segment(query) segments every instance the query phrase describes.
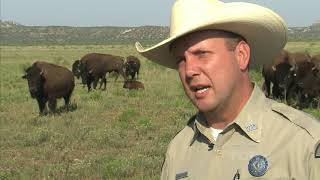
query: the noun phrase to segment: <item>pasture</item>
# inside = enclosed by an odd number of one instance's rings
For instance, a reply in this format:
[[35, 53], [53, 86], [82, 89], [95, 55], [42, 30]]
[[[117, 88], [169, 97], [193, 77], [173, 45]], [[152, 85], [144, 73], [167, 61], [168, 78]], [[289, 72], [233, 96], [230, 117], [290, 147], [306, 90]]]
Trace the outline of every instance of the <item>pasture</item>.
[[[162, 164], [168, 143], [175, 134], [184, 127], [189, 118], [197, 111], [185, 96], [176, 71], [167, 69], [148, 61], [137, 54], [133, 45], [93, 45], [77, 46], [1, 46], [1, 55], [0, 80], [1, 83], [0, 106], [0, 179], [152, 179], [159, 179]], [[69, 112], [65, 112], [61, 108], [60, 112], [43, 116], [38, 116], [38, 106], [35, 99], [31, 99], [28, 89], [27, 81], [21, 78], [24, 73], [23, 69], [37, 60], [43, 60], [67, 67], [71, 69], [72, 62], [90, 52], [106, 53], [124, 56], [133, 55], [139, 57], [142, 62], [139, 79], [145, 86], [145, 90], [132, 91], [122, 88], [123, 80], [120, 76], [115, 83], [113, 77], [108, 77], [107, 91], [96, 90], [90, 93], [80, 84], [80, 80], [76, 80], [76, 86], [71, 99], [71, 108]], [[287, 44], [286, 49], [294, 51], [307, 51], [312, 54], [320, 53], [320, 42], [292, 42]], [[262, 83], [261, 74], [258, 70], [251, 70], [251, 78], [261, 87]], [[320, 119], [320, 109], [303, 109], [309, 113]], [[63, 100], [58, 100], [58, 108], [63, 105]]]

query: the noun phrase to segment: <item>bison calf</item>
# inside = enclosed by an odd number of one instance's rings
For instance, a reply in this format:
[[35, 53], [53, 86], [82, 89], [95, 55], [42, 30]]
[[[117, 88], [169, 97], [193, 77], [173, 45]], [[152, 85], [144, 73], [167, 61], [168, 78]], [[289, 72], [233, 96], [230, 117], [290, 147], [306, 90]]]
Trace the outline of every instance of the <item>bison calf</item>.
[[124, 88], [131, 90], [132, 89], [144, 89], [144, 86], [142, 82], [136, 81], [125, 81], [123, 87]]
[[43, 114], [46, 107], [46, 102], [48, 102], [49, 107], [51, 111], [55, 111], [56, 108], [57, 98], [64, 98], [65, 103], [66, 107], [69, 103], [70, 97], [73, 91], [75, 85], [73, 73], [69, 70], [67, 68], [52, 64], [47, 62], [37, 61], [30, 67], [25, 70], [25, 75], [21, 78], [27, 79], [30, 93], [32, 98], [35, 98], [38, 102], [40, 114]]

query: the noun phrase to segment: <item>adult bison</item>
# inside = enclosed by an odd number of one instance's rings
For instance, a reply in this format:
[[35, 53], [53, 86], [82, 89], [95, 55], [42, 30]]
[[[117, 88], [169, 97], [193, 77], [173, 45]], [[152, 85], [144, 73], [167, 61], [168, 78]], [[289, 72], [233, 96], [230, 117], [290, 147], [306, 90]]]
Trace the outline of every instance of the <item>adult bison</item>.
[[300, 108], [309, 107], [310, 103], [314, 100], [319, 98], [320, 96], [320, 75], [319, 70], [313, 62], [309, 61], [304, 61], [306, 62], [300, 62], [300, 63], [296, 65], [295, 70], [294, 86], [294, 90], [298, 97], [299, 102], [298, 103]]
[[288, 63], [280, 63], [274, 67], [274, 76], [275, 80], [276, 88], [273, 89], [274, 97], [277, 98], [282, 99], [286, 101], [290, 98], [291, 98], [290, 90], [293, 85], [294, 81], [294, 66], [293, 66]]
[[137, 57], [133, 56], [129, 56], [126, 58], [125, 67], [125, 73], [127, 77], [131, 76], [131, 80], [133, 80], [137, 75], [137, 79], [138, 79], [140, 67], [140, 61]]
[[27, 79], [30, 93], [32, 98], [35, 98], [38, 102], [40, 114], [43, 114], [46, 107], [46, 102], [48, 102], [49, 107], [51, 111], [55, 111], [58, 98], [64, 98], [65, 104], [67, 106], [69, 105], [70, 97], [73, 91], [75, 85], [74, 82], [74, 77], [71, 71], [64, 67], [41, 61], [36, 61], [32, 66], [28, 67], [25, 71], [25, 75], [22, 76], [22, 78]]
[[101, 78], [100, 87], [104, 84], [104, 89], [106, 89], [106, 82], [107, 84], [106, 75], [107, 73], [114, 72], [123, 76], [124, 80], [126, 80], [126, 76], [124, 70], [124, 58], [120, 56], [111, 55], [109, 54], [93, 53], [89, 53], [84, 56], [80, 59], [80, 63], [79, 67], [81, 76], [83, 82], [86, 82], [88, 90], [89, 91], [91, 90], [91, 86], [93, 83], [93, 88], [96, 89], [97, 84], [99, 80]]
[[282, 95], [281, 88], [280, 90], [279, 85], [283, 82], [287, 75], [290, 71], [291, 66], [288, 59], [289, 57], [289, 52], [285, 50], [283, 50], [274, 58], [272, 63], [267, 65], [263, 65], [262, 71], [262, 75], [264, 79], [263, 87], [262, 88], [264, 92], [267, 97], [271, 97], [270, 88], [272, 83], [272, 97], [275, 98], [280, 98]]
[[296, 99], [297, 89], [296, 83], [297, 83], [295, 76], [297, 71], [296, 70], [300, 65], [302, 63], [306, 62], [310, 62], [311, 57], [308, 53], [302, 52], [289, 52], [284, 50], [276, 57], [271, 65], [263, 66], [262, 74], [265, 80], [264, 85], [263, 83], [263, 88], [267, 97], [270, 97], [270, 84], [273, 83], [272, 92], [272, 97], [282, 99], [288, 102]]

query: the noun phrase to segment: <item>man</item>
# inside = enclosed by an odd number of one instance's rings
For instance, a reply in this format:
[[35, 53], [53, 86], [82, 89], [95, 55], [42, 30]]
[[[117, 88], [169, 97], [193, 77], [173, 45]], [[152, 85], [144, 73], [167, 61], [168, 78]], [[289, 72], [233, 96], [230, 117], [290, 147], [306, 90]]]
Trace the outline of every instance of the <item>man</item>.
[[170, 68], [177, 69], [186, 94], [199, 111], [195, 116], [190, 119], [186, 127], [176, 135], [169, 145], [162, 171], [161, 179], [197, 179], [201, 180], [210, 179], [224, 180], [239, 179], [320, 179], [320, 123], [313, 117], [285, 105], [266, 98], [261, 90], [255, 84], [251, 83], [249, 76], [249, 66], [270, 63], [272, 58], [284, 47], [287, 37], [287, 28], [282, 19], [272, 11], [263, 7], [248, 3], [225, 3], [215, 0], [177, 0], [173, 6], [170, 33], [169, 38], [150, 48], [144, 50], [140, 44], [136, 43], [137, 51], [150, 60]]

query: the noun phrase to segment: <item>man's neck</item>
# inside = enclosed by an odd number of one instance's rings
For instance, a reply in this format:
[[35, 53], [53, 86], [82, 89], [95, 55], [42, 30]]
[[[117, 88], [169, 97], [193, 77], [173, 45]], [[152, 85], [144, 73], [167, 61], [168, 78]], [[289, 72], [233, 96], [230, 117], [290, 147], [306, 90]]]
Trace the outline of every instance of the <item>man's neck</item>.
[[253, 90], [253, 86], [251, 82], [249, 80], [248, 83], [246, 83], [241, 86], [237, 89], [236, 93], [234, 93], [229, 97], [230, 101], [224, 102], [226, 103], [222, 104], [213, 111], [208, 112], [204, 113], [205, 116], [207, 120], [208, 125], [216, 129], [224, 129], [228, 124], [232, 123], [241, 111], [250, 97]]

